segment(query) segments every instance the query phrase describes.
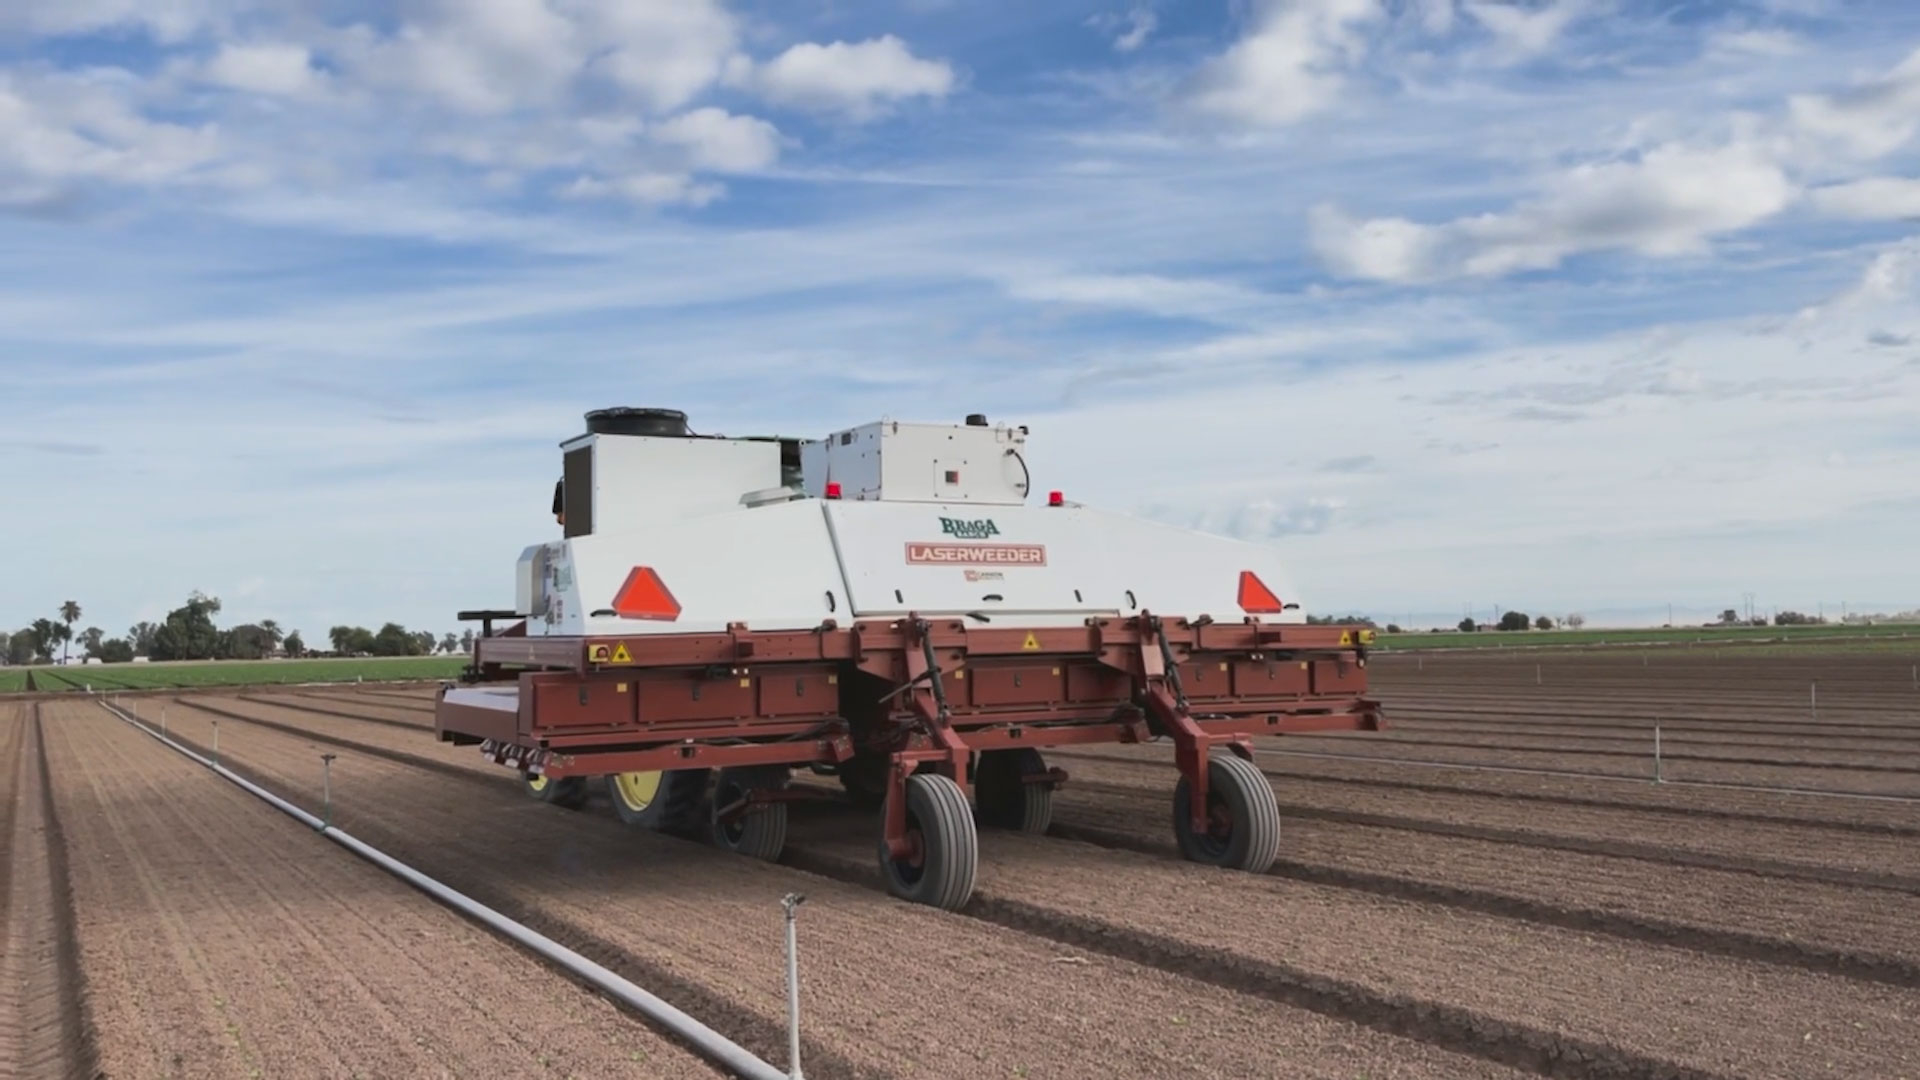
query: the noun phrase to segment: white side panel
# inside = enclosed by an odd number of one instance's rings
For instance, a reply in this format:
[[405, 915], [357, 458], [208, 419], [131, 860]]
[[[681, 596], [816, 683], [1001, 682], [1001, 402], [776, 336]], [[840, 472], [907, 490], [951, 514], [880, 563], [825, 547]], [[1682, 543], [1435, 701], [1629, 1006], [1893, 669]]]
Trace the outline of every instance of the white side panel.
[[[1238, 605], [1239, 572], [1250, 569], [1286, 602], [1298, 602], [1291, 579], [1274, 549], [1080, 507], [992, 507], [953, 505], [842, 502], [825, 504], [857, 615], [890, 617], [904, 612], [1018, 614], [1022, 625], [1074, 624], [1093, 614], [1132, 614], [1144, 608], [1169, 615], [1211, 615], [1221, 621], [1238, 621], [1247, 615]], [[1300, 610], [1260, 617], [1264, 622], [1302, 622]]]
[[690, 518], [739, 508], [742, 494], [781, 485], [780, 449], [778, 443], [692, 438], [593, 435], [593, 533], [616, 533], [651, 527], [664, 520]]
[[[619, 635], [718, 631], [738, 621], [758, 630], [811, 629], [829, 617], [847, 622], [849, 605], [819, 501], [807, 500], [713, 514], [619, 534], [598, 533], [556, 544], [551, 573], [559, 602], [541, 619], [530, 620], [529, 633]], [[652, 567], [683, 610], [674, 621], [640, 620], [592, 614], [612, 607], [617, 594], [636, 565]]]

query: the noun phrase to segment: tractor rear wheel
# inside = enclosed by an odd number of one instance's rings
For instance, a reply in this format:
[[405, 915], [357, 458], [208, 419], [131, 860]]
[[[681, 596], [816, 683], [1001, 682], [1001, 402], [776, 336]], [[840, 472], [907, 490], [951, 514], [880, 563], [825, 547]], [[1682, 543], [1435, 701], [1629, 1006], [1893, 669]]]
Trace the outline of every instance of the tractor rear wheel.
[[709, 811], [710, 831], [713, 841], [720, 848], [767, 861], [776, 861], [785, 847], [788, 819], [788, 804], [783, 801], [752, 806], [730, 821], [720, 821], [720, 814], [754, 790], [785, 789], [791, 777], [785, 765], [721, 769], [716, 780]]
[[1195, 831], [1190, 814], [1190, 784], [1183, 776], [1175, 788], [1173, 823], [1179, 850], [1190, 861], [1260, 873], [1267, 871], [1279, 855], [1280, 823], [1277, 801], [1265, 776], [1252, 764], [1236, 756], [1220, 754], [1209, 761], [1206, 830]]
[[974, 772], [975, 800], [978, 824], [986, 827], [1008, 829], [1034, 834], [1045, 834], [1050, 824], [1054, 785], [1048, 782], [1031, 782], [1026, 778], [1046, 774], [1047, 768], [1041, 755], [1036, 749], [1024, 748], [982, 752], [978, 757]]
[[677, 831], [691, 828], [697, 822], [700, 801], [705, 792], [708, 776], [707, 769], [612, 773], [606, 777], [607, 791], [616, 812], [624, 823], [656, 831]]
[[973, 818], [965, 796], [952, 780], [934, 772], [909, 776], [905, 784], [908, 854], [894, 859], [882, 834], [878, 853], [889, 891], [902, 899], [954, 911], [965, 905], [973, 892], [977, 859], [977, 838]]
[[583, 777], [571, 777], [556, 779], [532, 773], [522, 773], [522, 784], [527, 793], [536, 800], [569, 809], [576, 809], [585, 804], [588, 797], [587, 780]]

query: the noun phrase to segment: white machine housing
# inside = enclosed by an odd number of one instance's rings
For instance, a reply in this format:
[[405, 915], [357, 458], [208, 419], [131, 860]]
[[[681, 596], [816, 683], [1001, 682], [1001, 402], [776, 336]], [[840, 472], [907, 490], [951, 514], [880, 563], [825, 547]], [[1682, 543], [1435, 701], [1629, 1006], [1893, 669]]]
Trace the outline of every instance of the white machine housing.
[[906, 423], [887, 420], [850, 429], [801, 445], [804, 493], [817, 498], [825, 496], [827, 483], [839, 482], [844, 501], [929, 501], [991, 505], [1020, 505], [1027, 497], [1031, 481], [1024, 458], [1026, 429], [1003, 426]]
[[[780, 487], [782, 440], [590, 434], [563, 446], [594, 451], [592, 532], [525, 548], [518, 563], [516, 609], [533, 635], [599, 636], [720, 631], [738, 622], [757, 630], [812, 629], [823, 622], [919, 615], [976, 619], [981, 626], [1077, 626], [1090, 616], [1154, 612], [1237, 622], [1249, 616], [1239, 605], [1240, 573], [1251, 570], [1288, 608], [1252, 616], [1270, 623], [1303, 623], [1293, 584], [1274, 549], [1071, 504], [1026, 506], [1025, 431], [1019, 428], [895, 423], [888, 420], [797, 445], [802, 473], [798, 486]], [[637, 567], [652, 570], [678, 607], [670, 616], [628, 617], [614, 611], [615, 599]], [[829, 468], [842, 496], [826, 498]]]

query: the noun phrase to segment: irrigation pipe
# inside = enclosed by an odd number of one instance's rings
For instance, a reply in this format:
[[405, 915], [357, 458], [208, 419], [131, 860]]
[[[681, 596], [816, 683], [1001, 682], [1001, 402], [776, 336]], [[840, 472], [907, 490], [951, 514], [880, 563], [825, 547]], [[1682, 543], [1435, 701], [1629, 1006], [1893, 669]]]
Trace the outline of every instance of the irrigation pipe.
[[[1260, 754], [1331, 760], [1343, 760], [1422, 767], [1494, 772], [1588, 780], [1640, 783], [1650, 783], [1654, 778], [1642, 776], [1442, 761], [1387, 756], [1281, 749], [1261, 747]], [[1729, 781], [1679, 780], [1667, 778], [1660, 781], [1664, 786], [1702, 788], [1903, 803], [1920, 803], [1920, 796], [1906, 796], [1754, 784]]]
[[677, 1008], [604, 967], [409, 866], [164, 735], [103, 700], [100, 705], [122, 721], [202, 765], [330, 839], [454, 909], [549, 960], [684, 1040], [699, 1053], [745, 1080], [788, 1080], [788, 1073], [764, 1061]]

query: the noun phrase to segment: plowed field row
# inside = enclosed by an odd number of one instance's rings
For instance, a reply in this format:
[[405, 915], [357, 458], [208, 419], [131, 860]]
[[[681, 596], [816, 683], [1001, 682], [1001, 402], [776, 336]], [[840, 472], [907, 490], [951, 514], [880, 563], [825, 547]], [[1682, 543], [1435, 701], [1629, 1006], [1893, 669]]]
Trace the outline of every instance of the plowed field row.
[[[1278, 956], [1256, 955], [1222, 966], [1212, 954], [1214, 936], [1208, 933], [1205, 943], [1187, 940], [1136, 909], [1139, 902], [1134, 897], [1135, 867], [1130, 863], [1126, 866], [1127, 895], [1077, 910], [1066, 910], [1050, 895], [1029, 895], [1024, 877], [995, 870], [989, 879], [996, 887], [987, 890], [970, 914], [1060, 938], [1079, 940], [1089, 932], [1086, 922], [1112, 924], [1102, 931], [1103, 940], [1122, 942], [1159, 966], [1187, 971], [1203, 978], [1207, 971], [1240, 973], [1230, 978], [1244, 978], [1249, 970], [1261, 973], [1238, 990], [1288, 1001], [1291, 995], [1309, 995], [1308, 1003], [1352, 1013], [1380, 1007], [1379, 1003], [1408, 992], [1406, 985], [1370, 983], [1343, 969], [1327, 971], [1278, 963]], [[1433, 982], [1426, 982], [1421, 1005], [1440, 1027], [1418, 1034], [1439, 1041], [1469, 1037], [1462, 1033], [1479, 1023], [1480, 1053], [1513, 1055], [1517, 1044], [1544, 1031], [1558, 1032], [1563, 1052], [1625, 1069], [1625, 1075], [1651, 1075], [1645, 1069], [1677, 1067], [1710, 1076], [1726, 1065], [1702, 1058], [1680, 1063], [1657, 1048], [1668, 1045], [1645, 1032], [1637, 1033], [1630, 1018], [1613, 1018], [1605, 1030], [1589, 1026], [1585, 1033], [1541, 1023], [1543, 1014], [1519, 1005], [1520, 987], [1480, 987], [1485, 996], [1479, 1005], [1432, 994]], [[1543, 959], [1554, 947], [1545, 943], [1565, 937], [1565, 929], [1494, 917], [1467, 907], [1439, 907], [1318, 884], [1289, 879], [1283, 874], [1267, 879], [1248, 879], [1243, 875], [1219, 874], [1168, 859], [1152, 858], [1154, 872], [1189, 880], [1188, 888], [1203, 888], [1230, 908], [1263, 911], [1263, 921], [1275, 918], [1275, 912], [1296, 910], [1304, 899], [1311, 899], [1310, 910], [1330, 913], [1343, 904], [1355, 906], [1366, 921], [1383, 918], [1372, 905], [1383, 905], [1391, 918], [1412, 924], [1445, 918], [1449, 934], [1458, 936], [1464, 924], [1474, 938], [1539, 941]], [[811, 818], [802, 815], [794, 857], [801, 863], [852, 880], [872, 879], [870, 830], [854, 828], [848, 841], [846, 823], [830, 813]], [[1741, 979], [1814, 979], [1813, 975], [1797, 975], [1777, 965], [1755, 965], [1722, 957], [1702, 956], [1693, 951], [1666, 949], [1639, 941], [1587, 937], [1584, 942], [1614, 952], [1609, 962], [1617, 972], [1633, 971], [1648, 963], [1669, 971], [1677, 964], [1705, 983], [1722, 976], [1710, 965], [1733, 964], [1744, 970]], [[1118, 851], [1074, 856], [1067, 865], [1060, 865], [1062, 842], [1000, 836], [983, 841], [983, 862], [990, 866], [1006, 866], [1007, 845], [1014, 845], [1012, 861], [1024, 868], [1043, 866], [1050, 886], [1081, 873], [1101, 881], [1114, 880], [1099, 862], [1114, 858], [1133, 858]], [[1861, 980], [1853, 994], [1893, 993], [1881, 1005], [1898, 1011], [1911, 1005], [1910, 991], [1893, 986], [1871, 991], [1870, 980], [1897, 983], [1912, 976], [1905, 958], [1889, 954], [1877, 957], [1859, 950], [1859, 941], [1841, 941], [1831, 945], [1808, 946], [1804, 961], [1823, 949], [1834, 956], [1850, 956], [1854, 962], [1850, 972]], [[1150, 830], [1157, 837], [1167, 814], [1164, 798], [1144, 793], [1125, 796], [1141, 803], [1140, 811], [1110, 805], [1113, 799], [1103, 796], [1107, 820], [1099, 827], [1132, 826], [1132, 834], [1143, 840]], [[357, 736], [370, 739], [411, 738], [409, 732], [351, 721], [293, 714], [297, 723], [361, 725]], [[1333, 837], [1329, 842], [1332, 849], [1364, 850], [1374, 842], [1361, 837]], [[463, 788], [477, 789], [481, 771], [461, 769], [462, 777], [446, 776]], [[1748, 1071], [1756, 1066], [1744, 1066], [1734, 1071], [1742, 1075], [1819, 1075], [1815, 1073]], [[1314, 923], [1310, 933], [1296, 927], [1305, 936], [1317, 939], [1336, 930]], [[1642, 920], [1653, 926], [1672, 924], [1662, 912]], [[1541, 1061], [1509, 1056], [1503, 1059], [1531, 1067], [1542, 1067]], [[833, 826], [817, 843], [808, 829], [816, 826]], [[1450, 1003], [1461, 1012], [1431, 1011], [1431, 1007]], [[1296, 895], [1271, 895], [1265, 890], [1304, 890]], [[1409, 926], [1404, 938], [1409, 942], [1423, 935]], [[1721, 930], [1723, 943], [1739, 936], [1737, 931]], [[1750, 936], [1779, 943], [1786, 940], [1755, 932]], [[1787, 987], [1780, 991], [1799, 998], [1801, 987]], [[1499, 867], [1490, 862], [1482, 872], [1498, 876]], [[1435, 980], [1447, 964], [1434, 959]], [[1818, 899], [1811, 899], [1801, 911], [1818, 909]], [[1793, 927], [1791, 911], [1777, 926]], [[1552, 905], [1553, 900], [1533, 900], [1541, 909]], [[271, 731], [269, 737], [287, 739], [285, 732]], [[1155, 823], [1145, 829], [1138, 827], [1143, 818]], [[1231, 891], [1225, 897], [1214, 892], [1223, 886]], [[290, 714], [279, 713], [275, 722], [285, 722]], [[1624, 885], [1622, 895], [1632, 895], [1633, 887]], [[1431, 937], [1435, 931], [1430, 925], [1423, 933]], [[1409, 875], [1404, 880], [1418, 882], [1418, 876]], [[1847, 1010], [1864, 1004], [1856, 1000]]]
[[[797, 887], [810, 897], [803, 914], [809, 1075], [1213, 1076], [1270, 1074], [1278, 1063], [1289, 1075], [1501, 1076], [1501, 1066], [1191, 978], [1130, 959], [894, 901], [867, 884], [851, 885], [727, 855], [700, 844], [629, 830], [605, 812], [570, 813], [528, 801], [509, 777], [438, 772], [229, 718], [221, 724], [223, 761], [309, 806], [318, 799], [318, 755], [323, 747], [340, 754], [334, 766], [335, 816], [342, 826], [647, 985], [751, 1047], [767, 1050], [780, 1043], [784, 1008], [778, 989], [778, 896]], [[210, 741], [212, 715], [176, 705], [168, 711], [171, 731], [204, 745]], [[1116, 1005], [1131, 1021], [1114, 1023]]]
[[[105, 1075], [206, 1077], [423, 1075], [713, 1077], [715, 1071], [612, 1007], [90, 704], [48, 705], [42, 727], [55, 807], [67, 833], [56, 849], [69, 855], [77, 947], [70, 987], [83, 976], [100, 1072]], [[0, 1076], [75, 1076], [81, 1073], [0, 1069]]]

